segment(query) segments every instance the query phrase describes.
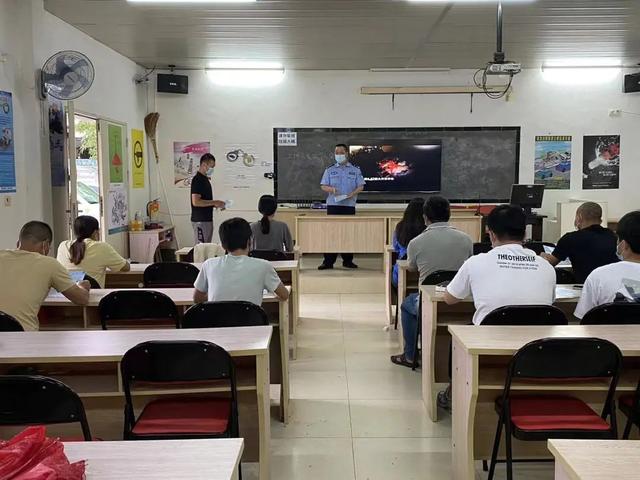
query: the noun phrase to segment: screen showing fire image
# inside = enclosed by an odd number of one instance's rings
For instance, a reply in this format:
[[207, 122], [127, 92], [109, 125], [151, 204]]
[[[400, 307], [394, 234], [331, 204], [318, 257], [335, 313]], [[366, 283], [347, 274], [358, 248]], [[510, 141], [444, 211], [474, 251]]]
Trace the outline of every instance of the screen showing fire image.
[[441, 191], [442, 143], [431, 141], [427, 144], [421, 144], [402, 142], [386, 142], [377, 144], [359, 145], [350, 145], [351, 162], [360, 168], [366, 182], [365, 191], [372, 192], [437, 192]]

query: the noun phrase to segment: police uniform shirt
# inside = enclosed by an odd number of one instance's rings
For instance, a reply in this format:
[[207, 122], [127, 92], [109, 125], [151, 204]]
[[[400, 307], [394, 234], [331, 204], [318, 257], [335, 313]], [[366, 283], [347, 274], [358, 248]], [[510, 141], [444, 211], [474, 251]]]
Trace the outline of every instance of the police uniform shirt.
[[344, 195], [348, 195], [359, 187], [366, 185], [359, 167], [355, 166], [350, 163], [343, 165], [333, 165], [327, 168], [324, 173], [320, 185], [333, 187], [337, 190], [336, 194], [329, 194], [326, 203], [329, 206], [341, 206], [356, 207], [356, 197], [349, 198], [339, 202], [336, 201], [336, 196]]

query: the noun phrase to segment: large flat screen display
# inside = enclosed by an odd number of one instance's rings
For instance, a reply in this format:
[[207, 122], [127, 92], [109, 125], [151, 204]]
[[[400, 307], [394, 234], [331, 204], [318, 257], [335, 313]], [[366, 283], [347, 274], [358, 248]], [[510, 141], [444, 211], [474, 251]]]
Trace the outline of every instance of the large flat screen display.
[[386, 141], [367, 142], [359, 145], [349, 145], [352, 163], [360, 168], [366, 182], [365, 192], [421, 192], [428, 193], [441, 191], [442, 162], [442, 142], [435, 140], [429, 140], [428, 142]]

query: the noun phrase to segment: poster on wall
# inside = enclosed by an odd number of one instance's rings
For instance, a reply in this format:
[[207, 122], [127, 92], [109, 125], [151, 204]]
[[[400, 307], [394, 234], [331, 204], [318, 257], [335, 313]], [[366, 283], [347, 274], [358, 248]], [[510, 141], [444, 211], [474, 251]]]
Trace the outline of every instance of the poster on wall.
[[13, 114], [12, 94], [8, 92], [0, 91], [0, 194], [16, 193], [16, 182], [15, 163]]
[[49, 97], [48, 102], [49, 134], [50, 158], [51, 179], [53, 187], [64, 187], [66, 184], [65, 155], [64, 150], [64, 111], [63, 102]]
[[190, 188], [192, 178], [196, 173], [199, 167], [199, 163], [200, 157], [206, 153], [210, 153], [211, 149], [210, 142], [174, 142], [174, 186], [181, 188]]
[[583, 147], [583, 189], [618, 189], [620, 181], [620, 135], [599, 135], [597, 136], [584, 136]]
[[107, 209], [106, 214], [108, 226], [108, 233], [113, 234], [128, 231], [128, 202], [126, 190], [123, 185], [110, 185], [107, 198]]
[[572, 136], [535, 136], [535, 184], [545, 184], [545, 189], [554, 190], [566, 190], [570, 189], [571, 168], [572, 158]]
[[227, 164], [225, 168], [225, 178], [224, 185], [235, 190], [244, 189], [250, 189], [255, 187], [259, 178], [263, 176], [263, 166], [256, 152], [256, 144], [244, 143], [238, 144], [228, 144], [224, 146], [225, 157]]
[[142, 130], [132, 129], [131, 133], [132, 153], [132, 188], [137, 189], [145, 188], [145, 169], [144, 146], [144, 134]]
[[123, 164], [124, 152], [123, 148], [124, 130], [122, 126], [112, 124], [108, 124], [108, 150], [110, 170], [110, 183], [123, 183], [124, 174], [123, 171]]

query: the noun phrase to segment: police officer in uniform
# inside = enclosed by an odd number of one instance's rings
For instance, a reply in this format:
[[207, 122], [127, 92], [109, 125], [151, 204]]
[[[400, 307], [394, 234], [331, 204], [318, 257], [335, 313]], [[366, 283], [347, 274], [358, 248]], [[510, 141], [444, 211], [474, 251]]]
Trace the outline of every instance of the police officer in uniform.
[[[338, 144], [335, 148], [335, 164], [326, 169], [321, 180], [321, 189], [328, 194], [327, 201], [327, 215], [355, 215], [357, 195], [364, 189], [365, 182], [359, 167], [352, 165], [349, 161], [348, 147], [344, 144]], [[337, 253], [325, 253], [323, 262], [318, 268], [319, 270], [332, 269], [337, 258]], [[358, 268], [353, 261], [353, 253], [342, 253], [343, 267], [348, 268]]]

